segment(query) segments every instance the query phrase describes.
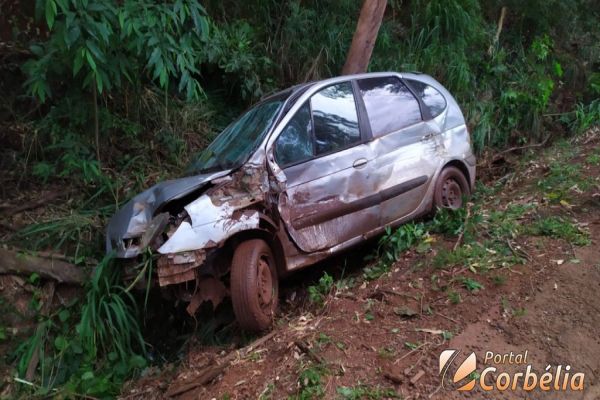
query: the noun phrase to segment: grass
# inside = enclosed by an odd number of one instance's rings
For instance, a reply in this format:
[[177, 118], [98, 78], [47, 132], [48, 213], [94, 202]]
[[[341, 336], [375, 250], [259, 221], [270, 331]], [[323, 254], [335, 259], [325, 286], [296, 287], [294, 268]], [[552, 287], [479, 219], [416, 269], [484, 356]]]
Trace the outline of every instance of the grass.
[[555, 204], [564, 201], [569, 201], [573, 197], [572, 193], [579, 191], [586, 191], [590, 189], [594, 183], [592, 177], [587, 176], [582, 170], [581, 164], [576, 164], [568, 160], [571, 155], [570, 153], [566, 155], [562, 155], [560, 160], [550, 162], [548, 174], [538, 181], [538, 186], [544, 193], [544, 197], [550, 202]]
[[135, 300], [120, 284], [120, 269], [113, 265], [113, 256], [109, 255], [100, 262], [87, 288], [86, 295], [81, 304], [75, 303], [41, 319], [33, 335], [16, 349], [14, 356], [17, 360], [17, 373], [20, 378], [24, 378], [27, 370], [32, 365], [37, 365], [33, 359], [38, 359], [37, 367], [40, 377], [40, 383], [30, 388], [30, 395], [45, 395], [51, 393], [68, 397], [90, 396], [97, 397], [113, 396], [119, 393], [120, 387], [126, 378], [133, 372], [146, 366], [145, 353], [145, 344], [138, 322], [138, 313]]
[[500, 275], [496, 275], [491, 277], [492, 281], [495, 286], [501, 286], [505, 284], [507, 279], [505, 276]]
[[374, 400], [394, 398], [402, 398], [393, 388], [382, 388], [378, 386], [372, 386], [359, 384], [351, 387], [342, 386], [337, 388], [336, 391], [340, 399], [349, 400], [360, 400], [367, 399]]
[[471, 293], [475, 293], [485, 288], [482, 284], [475, 280], [471, 278], [466, 277], [461, 279], [461, 282], [466, 289]]
[[572, 244], [579, 246], [585, 246], [591, 244], [591, 240], [587, 232], [583, 231], [574, 224], [568, 221], [564, 217], [558, 216], [550, 216], [537, 220], [528, 230], [529, 234], [541, 236], [546, 236], [559, 239], [563, 239]]
[[449, 291], [447, 295], [450, 302], [455, 305], [459, 304], [462, 300], [460, 295], [461, 294], [455, 291]]
[[600, 166], [600, 154], [591, 154], [587, 156], [585, 161], [589, 164], [595, 166]]

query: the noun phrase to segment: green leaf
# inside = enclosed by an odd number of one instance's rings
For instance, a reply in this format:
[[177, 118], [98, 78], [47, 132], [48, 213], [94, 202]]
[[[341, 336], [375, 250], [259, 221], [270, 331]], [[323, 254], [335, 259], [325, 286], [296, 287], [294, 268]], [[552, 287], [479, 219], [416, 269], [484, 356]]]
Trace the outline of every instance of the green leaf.
[[85, 51], [85, 56], [92, 71], [96, 71], [96, 69], [97, 67], [92, 55], [89, 51]]
[[70, 316], [70, 312], [66, 309], [62, 310], [58, 313], [59, 320], [64, 323], [65, 322], [67, 321]]
[[68, 343], [64, 336], [59, 336], [55, 338], [54, 343], [55, 346], [57, 350], [61, 351], [65, 349], [68, 345]]
[[83, 66], [84, 59], [85, 49], [82, 49], [76, 53], [74, 60], [73, 69], [73, 76], [75, 77]]
[[53, 27], [55, 19], [57, 12], [57, 8], [56, 3], [52, 0], [46, 0], [45, 15], [47, 24], [50, 29]]
[[118, 15], [118, 18], [120, 29], [123, 30], [125, 21], [125, 13], [122, 11], [120, 11]]
[[136, 355], [130, 358], [130, 365], [135, 368], [144, 368], [146, 365], [146, 361], [143, 357]]
[[85, 381], [85, 380], [89, 380], [94, 378], [94, 373], [92, 371], [88, 371], [83, 374], [82, 373], [81, 379]]
[[97, 86], [98, 92], [101, 93], [102, 93], [103, 89], [103, 81], [101, 76], [97, 71], [95, 74], [95, 78]]
[[66, 0], [56, 0], [56, 2], [61, 9], [62, 12], [67, 12], [68, 10], [68, 5]]
[[159, 83], [160, 81], [160, 86], [164, 88], [166, 85], [168, 81], [168, 76], [167, 71], [164, 67], [160, 72], [160, 76]]
[[39, 45], [31, 45], [30, 47], [30, 51], [35, 55], [39, 57], [42, 57], [44, 53], [43, 47]]
[[67, 43], [66, 43], [68, 47], [72, 46], [79, 38], [81, 33], [80, 29], [78, 26], [74, 26], [73, 28], [68, 31], [67, 38]]
[[92, 53], [96, 59], [97, 59], [101, 62], [105, 62], [106, 60], [103, 53], [102, 52], [94, 42], [90, 40], [86, 40], [86, 46]]
[[148, 61], [148, 66], [152, 66], [156, 64], [159, 59], [161, 55], [161, 51], [160, 48], [156, 47], [151, 54], [151, 55]]

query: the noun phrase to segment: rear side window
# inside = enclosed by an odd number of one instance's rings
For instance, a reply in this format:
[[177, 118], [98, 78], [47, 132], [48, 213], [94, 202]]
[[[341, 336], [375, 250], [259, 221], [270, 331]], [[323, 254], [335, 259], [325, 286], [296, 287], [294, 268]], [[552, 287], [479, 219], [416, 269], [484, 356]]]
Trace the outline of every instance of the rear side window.
[[409, 84], [413, 89], [417, 95], [421, 98], [423, 102], [429, 109], [430, 113], [433, 118], [441, 114], [445, 109], [447, 104], [445, 99], [443, 95], [436, 89], [431, 86], [419, 81], [409, 80]]
[[314, 152], [313, 148], [312, 129], [312, 123], [309, 104], [307, 103], [301, 107], [283, 130], [276, 141], [275, 150], [275, 155], [278, 165], [285, 166], [299, 163], [312, 158]]
[[317, 154], [330, 153], [347, 148], [356, 143], [360, 142], [360, 133], [357, 112], [351, 82], [345, 82], [338, 84], [326, 87], [311, 97], [311, 104], [313, 115], [316, 149]]
[[373, 136], [378, 137], [414, 124], [422, 121], [422, 117], [420, 107], [418, 101], [407, 87], [397, 77], [384, 77], [380, 78], [370, 78], [359, 80], [358, 83], [365, 105]]

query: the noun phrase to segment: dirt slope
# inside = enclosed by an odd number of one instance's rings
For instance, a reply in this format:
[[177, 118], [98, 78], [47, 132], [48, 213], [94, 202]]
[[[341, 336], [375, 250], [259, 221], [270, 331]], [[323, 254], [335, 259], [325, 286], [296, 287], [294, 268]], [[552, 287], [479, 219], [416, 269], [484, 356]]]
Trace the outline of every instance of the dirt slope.
[[[405, 252], [388, 273], [373, 281], [364, 280], [360, 269], [353, 268], [343, 282], [353, 282], [351, 289], [339, 285], [331, 291], [323, 306], [307, 304], [301, 285], [293, 286], [284, 294], [287, 305], [268, 341], [235, 360], [207, 385], [199, 385], [174, 396], [181, 399], [380, 398], [429, 399], [488, 398], [571, 399], [600, 399], [600, 153], [600, 134], [596, 129], [575, 143], [562, 143], [543, 153], [530, 153], [518, 159], [498, 159], [482, 175], [487, 177], [487, 186], [475, 201], [480, 219], [475, 221], [477, 236], [455, 247], [457, 236], [432, 235], [426, 247]], [[457, 360], [463, 360], [472, 350], [477, 355], [477, 373], [482, 372], [485, 352], [503, 353], [528, 351], [528, 360], [540, 376], [547, 366], [570, 365], [573, 372], [585, 372], [584, 392], [496, 391], [483, 393], [478, 384], [472, 392], [458, 392], [451, 379], [455, 366], [447, 373], [444, 388], [440, 387], [439, 354], [446, 349], [461, 350]], [[168, 365], [161, 370], [149, 370], [146, 376], [126, 386], [122, 398], [163, 398], [197, 379], [205, 367], [218, 365], [233, 349], [231, 345], [222, 347], [198, 346], [191, 349], [179, 365]], [[497, 367], [501, 371], [525, 371], [521, 366]]]

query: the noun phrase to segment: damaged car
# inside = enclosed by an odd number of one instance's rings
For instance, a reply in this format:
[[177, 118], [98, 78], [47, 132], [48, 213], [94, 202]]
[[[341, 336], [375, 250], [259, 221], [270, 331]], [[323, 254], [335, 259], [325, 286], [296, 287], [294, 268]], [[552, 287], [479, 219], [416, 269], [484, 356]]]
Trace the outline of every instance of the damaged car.
[[417, 73], [369, 73], [344, 76], [298, 85], [265, 98], [226, 128], [194, 161], [188, 176], [158, 184], [131, 199], [111, 219], [106, 232], [106, 251], [114, 251], [119, 258], [136, 259], [149, 250], [158, 257], [152, 282], [187, 304], [187, 310], [192, 316], [204, 301], [216, 306], [226, 297], [230, 297], [237, 321], [243, 329], [254, 331], [266, 330], [272, 323], [278, 304], [278, 280], [290, 273], [311, 265], [382, 233], [389, 226], [394, 227], [441, 208], [459, 208], [474, 188], [476, 163], [464, 117], [453, 96], [432, 77]]

